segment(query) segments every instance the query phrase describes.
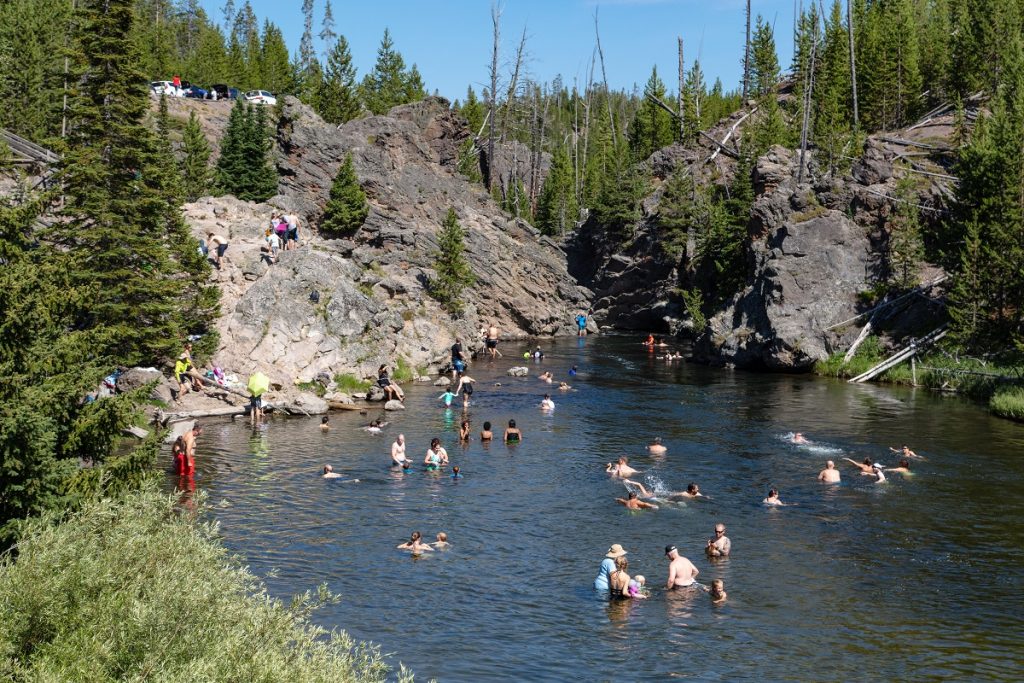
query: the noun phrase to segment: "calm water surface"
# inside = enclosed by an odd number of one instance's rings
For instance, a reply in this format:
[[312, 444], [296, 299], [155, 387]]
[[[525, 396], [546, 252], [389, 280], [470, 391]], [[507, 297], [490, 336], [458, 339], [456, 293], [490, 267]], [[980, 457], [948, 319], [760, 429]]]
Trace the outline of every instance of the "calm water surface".
[[[654, 360], [634, 339], [601, 337], [544, 344], [548, 356], [523, 379], [504, 375], [524, 348], [506, 343], [502, 360], [476, 362], [469, 373], [479, 381], [468, 415], [476, 432], [489, 419], [497, 432], [513, 417], [526, 434], [521, 445], [459, 446], [457, 432], [463, 411], [444, 409], [433, 386], [407, 386], [407, 409], [379, 436], [359, 429], [378, 412], [332, 414], [332, 432], [321, 434], [317, 419], [276, 419], [255, 433], [241, 422], [209, 422], [200, 442], [197, 485], [211, 493], [228, 547], [239, 552], [281, 598], [325, 583], [344, 600], [317, 613], [317, 622], [378, 643], [393, 663], [404, 662], [423, 680], [466, 681], [662, 680], [675, 677], [702, 680], [1023, 680], [1024, 667], [1024, 426], [992, 418], [973, 404], [918, 390], [848, 384], [811, 377], [755, 375]], [[626, 490], [603, 472], [603, 464], [624, 453], [648, 480], [679, 491], [695, 480], [709, 499], [633, 513], [612, 502]], [[610, 604], [590, 587], [604, 553], [612, 542], [629, 549], [630, 574], [643, 573], [655, 590], [649, 600]], [[909, 479], [894, 473], [880, 486], [847, 465], [839, 486], [820, 485], [815, 477], [827, 459], [871, 457], [895, 465], [887, 447], [905, 443], [926, 457]], [[706, 594], [680, 595], [661, 590], [668, 571], [662, 548], [671, 542], [698, 566], [702, 583], [722, 577], [730, 597], [724, 606], [712, 606]], [[445, 475], [395, 472], [388, 467], [390, 444], [399, 431], [406, 435], [409, 455], [421, 461], [431, 437], [438, 435], [466, 478], [455, 482]], [[446, 531], [453, 548], [418, 559], [394, 548], [415, 529], [430, 537]], [[732, 558], [711, 563], [702, 549], [720, 520], [733, 542]], [[544, 369], [575, 386], [569, 394], [553, 391], [557, 409], [545, 415], [536, 406], [549, 386], [535, 378]], [[773, 484], [793, 507], [767, 509], [759, 503]], [[646, 455], [648, 439], [661, 435], [669, 451], [662, 459]], [[797, 429], [816, 442], [816, 447], [793, 447], [784, 436]], [[320, 479], [324, 462], [360, 483]], [[566, 377], [573, 363], [581, 376]]]

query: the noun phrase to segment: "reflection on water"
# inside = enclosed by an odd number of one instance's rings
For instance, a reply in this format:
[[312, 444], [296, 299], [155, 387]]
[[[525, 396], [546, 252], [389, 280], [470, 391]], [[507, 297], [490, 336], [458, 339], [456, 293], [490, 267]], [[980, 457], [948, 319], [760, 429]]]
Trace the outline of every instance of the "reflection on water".
[[[476, 391], [469, 409], [442, 407], [432, 386], [408, 386], [407, 411], [391, 414], [382, 436], [360, 429], [378, 412], [333, 414], [327, 434], [314, 419], [273, 420], [255, 432], [239, 421], [209, 423], [200, 440], [195, 485], [211, 493], [227, 544], [244, 556], [277, 595], [288, 596], [324, 582], [345, 599], [317, 613], [318, 622], [375, 642], [426, 680], [655, 680], [674, 676], [716, 680], [842, 680], [920, 678], [1015, 680], [1021, 679], [1024, 589], [1024, 484], [1019, 459], [1024, 450], [1024, 428], [991, 417], [968, 403], [913, 390], [854, 385], [802, 376], [759, 376], [658, 361], [628, 338], [590, 338], [547, 344], [543, 363], [531, 363], [532, 375], [548, 369], [559, 382], [577, 364], [572, 392], [554, 392], [557, 410], [544, 414], [537, 404], [552, 387], [535, 379], [504, 376], [523, 351], [473, 365]], [[709, 498], [666, 504], [657, 511], [630, 512], [613, 502], [626, 489], [603, 472], [604, 463], [626, 454], [648, 488], [679, 492], [694, 481]], [[601, 559], [612, 542], [627, 547], [631, 574], [643, 573], [653, 593], [648, 600], [608, 603], [590, 589]], [[730, 599], [716, 607], [702, 591], [663, 591], [668, 568], [662, 549], [671, 542], [698, 566], [701, 584], [723, 578]], [[909, 479], [895, 474], [878, 486], [840, 458], [896, 463], [888, 447], [906, 443], [927, 458]], [[419, 465], [433, 436], [437, 436], [466, 477], [455, 482], [445, 473], [424, 473]], [[415, 558], [394, 548], [416, 530], [432, 541], [437, 531], [447, 531], [452, 549]], [[727, 524], [733, 557], [711, 563], [702, 551], [718, 520]], [[415, 469], [405, 474], [389, 467], [391, 441], [402, 431]], [[815, 478], [830, 457], [843, 471], [840, 485], [821, 485]], [[507, 420], [515, 418], [525, 437], [517, 447], [500, 443]], [[771, 485], [794, 507], [770, 509], [760, 503]], [[499, 440], [484, 446], [476, 438], [487, 419]], [[323, 463], [359, 483], [319, 478]], [[457, 426], [469, 418], [475, 440], [460, 445]], [[669, 453], [650, 457], [645, 444], [661, 436]], [[788, 441], [798, 430], [814, 443], [802, 447]]]

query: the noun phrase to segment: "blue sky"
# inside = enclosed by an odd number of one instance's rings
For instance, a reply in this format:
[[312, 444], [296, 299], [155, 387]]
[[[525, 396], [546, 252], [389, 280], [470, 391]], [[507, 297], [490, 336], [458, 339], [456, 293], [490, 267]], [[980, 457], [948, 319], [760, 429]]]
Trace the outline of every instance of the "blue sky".
[[[682, 35], [687, 68], [698, 54], [709, 86], [720, 76], [726, 89], [736, 87], [741, 77], [745, 0], [505, 0], [502, 6], [502, 53], [510, 61], [522, 32], [526, 29], [529, 73], [534, 80], [549, 81], [560, 73], [570, 87], [575, 77], [584, 85], [595, 42], [593, 13], [597, 10], [609, 84], [613, 89], [642, 87], [655, 63], [663, 80], [674, 90], [677, 59], [676, 37]], [[385, 26], [408, 64], [416, 63], [430, 92], [436, 90], [448, 99], [464, 98], [467, 85], [472, 84], [479, 95], [487, 76], [491, 47], [490, 0], [332, 0], [336, 31], [348, 38], [360, 80], [373, 66]], [[296, 53], [303, 27], [302, 0], [250, 0], [259, 19], [269, 18], [282, 29], [291, 52]], [[793, 0], [753, 0], [752, 11], [774, 24], [781, 66], [788, 67], [792, 49]], [[221, 22], [223, 0], [200, 0], [213, 20]], [[315, 34], [319, 33], [325, 0], [316, 0]], [[595, 80], [600, 80], [599, 67], [595, 69]], [[319, 51], [327, 49], [316, 40]]]

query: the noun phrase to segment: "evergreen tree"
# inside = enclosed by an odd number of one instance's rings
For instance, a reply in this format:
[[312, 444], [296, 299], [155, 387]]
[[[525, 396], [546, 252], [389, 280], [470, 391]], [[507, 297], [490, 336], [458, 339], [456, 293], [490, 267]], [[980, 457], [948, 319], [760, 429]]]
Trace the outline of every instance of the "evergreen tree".
[[656, 151], [672, 143], [676, 137], [677, 131], [671, 115], [649, 98], [652, 96], [663, 102], [667, 98], [665, 85], [658, 76], [655, 65], [644, 89], [644, 97], [635, 116], [630, 124], [629, 133], [629, 144], [635, 161], [643, 161]]
[[195, 201], [199, 198], [208, 194], [210, 188], [212, 173], [209, 163], [211, 152], [210, 146], [200, 126], [195, 111], [192, 111], [187, 125], [184, 131], [183, 147], [184, 155], [182, 166], [182, 175], [185, 200], [191, 202]]
[[249, 201], [263, 201], [276, 194], [277, 178], [270, 161], [271, 146], [268, 133], [265, 105], [248, 105], [238, 99], [233, 108], [221, 146], [221, 151], [216, 170], [216, 186], [222, 192]]
[[472, 86], [467, 87], [467, 94], [466, 99], [459, 109], [459, 112], [466, 118], [469, 128], [470, 135], [476, 136], [480, 133], [486, 112], [486, 108], [482, 102], [478, 99]]
[[258, 69], [260, 75], [259, 88], [281, 95], [295, 91], [295, 78], [289, 58], [287, 47], [284, 41], [283, 35], [278, 27], [269, 21], [265, 21], [260, 47], [260, 55]]
[[850, 138], [852, 124], [850, 99], [851, 91], [849, 64], [848, 34], [844, 24], [841, 0], [834, 0], [826, 25], [824, 43], [817, 59], [813, 96], [813, 139], [818, 152], [818, 159], [829, 175], [835, 174], [843, 162], [844, 151]]
[[660, 248], [668, 255], [676, 259], [686, 256], [688, 234], [695, 222], [692, 212], [695, 189], [692, 177], [687, 172], [675, 172], [667, 179], [663, 192], [658, 204], [657, 221]]
[[195, 52], [188, 57], [184, 70], [197, 82], [209, 85], [229, 81], [227, 51], [224, 36], [217, 26], [207, 23], [200, 26]]
[[762, 16], [758, 14], [752, 40], [751, 91], [751, 96], [758, 99], [774, 92], [780, 76], [780, 70], [772, 26], [763, 21]]
[[536, 222], [538, 228], [546, 235], [563, 235], [574, 227], [579, 212], [575, 193], [572, 164], [565, 146], [558, 146], [553, 156], [550, 169], [544, 183], [538, 200]]
[[319, 39], [326, 45], [333, 45], [338, 34], [334, 31], [335, 21], [333, 15], [331, 0], [327, 0], [325, 6], [321, 29], [318, 35]]
[[916, 205], [916, 197], [913, 178], [904, 178], [898, 183], [896, 196], [900, 200], [888, 223], [888, 263], [896, 286], [902, 289], [910, 289], [918, 284], [917, 270], [924, 257], [919, 211]]
[[326, 70], [316, 102], [316, 110], [326, 122], [339, 125], [355, 118], [361, 113], [356, 82], [356, 70], [352, 61], [347, 39], [342, 34], [328, 56]]
[[404, 59], [395, 48], [389, 32], [386, 28], [379, 48], [374, 69], [364, 77], [361, 87], [363, 101], [373, 114], [386, 114], [392, 107], [421, 99], [423, 95], [423, 87], [417, 71], [406, 72]]
[[131, 0], [93, 0], [80, 5], [80, 24], [71, 58], [74, 87], [70, 103], [68, 139], [60, 176], [64, 194], [63, 219], [54, 223], [47, 235], [67, 254], [70, 265], [69, 279], [78, 287], [89, 287], [95, 293], [86, 316], [78, 322], [84, 329], [101, 323], [114, 333], [112, 351], [122, 364], [152, 363], [177, 353], [179, 341], [192, 332], [205, 331], [216, 305], [215, 292], [204, 283], [209, 271], [182, 219], [174, 178], [168, 175], [168, 159], [155, 135], [144, 124], [148, 103], [144, 76], [137, 70], [138, 56], [131, 34], [133, 11]]
[[351, 153], [349, 153], [335, 176], [319, 230], [326, 235], [352, 235], [364, 224], [369, 212], [369, 208], [366, 196], [361, 187], [355, 171]]
[[314, 5], [314, 0], [303, 0], [302, 4], [303, 22], [304, 29], [300, 40], [299, 53], [298, 73], [299, 79], [302, 84], [302, 92], [306, 94], [315, 93], [318, 83], [311, 83], [310, 80], [314, 73], [313, 63], [317, 60], [313, 39]]
[[463, 309], [462, 293], [465, 287], [472, 285], [476, 279], [469, 264], [464, 255], [464, 233], [453, 208], [449, 208], [437, 238], [439, 249], [435, 254], [436, 261], [435, 268], [437, 276], [431, 280], [428, 289], [429, 293], [442, 304], [444, 308], [454, 315], [461, 313]]
[[703, 116], [706, 103], [706, 87], [703, 74], [699, 60], [696, 60], [687, 75], [685, 83], [684, 108], [684, 142], [691, 140], [705, 127]]
[[600, 178], [598, 193], [593, 204], [591, 215], [613, 238], [624, 240], [631, 238], [635, 224], [640, 218], [640, 201], [645, 193], [645, 183], [637, 167], [632, 163], [629, 151], [623, 140], [606, 147], [606, 152], [609, 156], [602, 162], [606, 170]]

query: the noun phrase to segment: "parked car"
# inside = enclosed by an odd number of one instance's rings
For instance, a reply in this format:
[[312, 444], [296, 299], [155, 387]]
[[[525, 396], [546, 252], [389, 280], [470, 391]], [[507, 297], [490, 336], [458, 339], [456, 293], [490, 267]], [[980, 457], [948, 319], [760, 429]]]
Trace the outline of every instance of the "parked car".
[[212, 92], [217, 92], [217, 99], [229, 99], [233, 100], [239, 98], [240, 94], [239, 90], [224, 84], [214, 84], [208, 89]]
[[206, 99], [208, 95], [208, 91], [198, 86], [193, 85], [184, 91], [184, 96], [188, 98]]
[[277, 98], [270, 92], [262, 90], [255, 90], [245, 93], [244, 97], [248, 102], [271, 105], [277, 105]]
[[153, 93], [159, 96], [162, 94], [170, 96], [176, 96], [176, 91], [172, 81], [155, 81], [150, 83], [150, 87]]

